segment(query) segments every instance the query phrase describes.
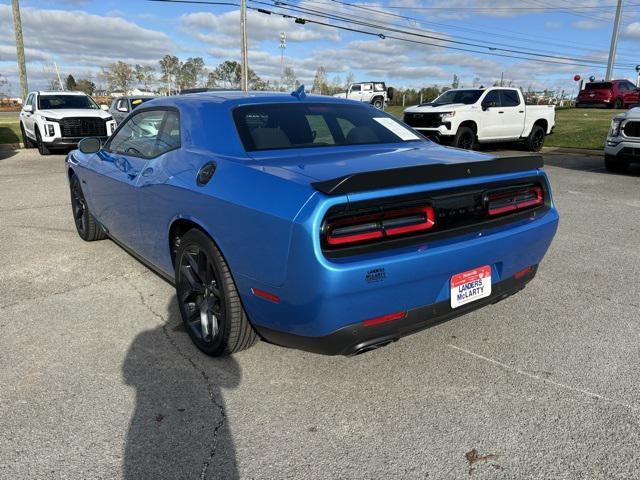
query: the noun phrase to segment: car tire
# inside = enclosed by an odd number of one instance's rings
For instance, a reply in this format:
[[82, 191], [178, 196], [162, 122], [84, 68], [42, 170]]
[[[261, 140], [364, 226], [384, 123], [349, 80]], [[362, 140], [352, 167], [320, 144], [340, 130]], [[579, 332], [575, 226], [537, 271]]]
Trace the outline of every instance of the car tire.
[[614, 103], [613, 106], [614, 109], [620, 109], [624, 108], [623, 100], [621, 98], [617, 98]]
[[460, 127], [457, 132], [454, 138], [453, 142], [453, 146], [457, 148], [468, 150], [472, 150], [474, 147], [476, 142], [476, 138], [475, 134], [471, 128], [467, 127]]
[[41, 136], [38, 128], [36, 126], [35, 131], [36, 139], [36, 143], [39, 153], [44, 156], [48, 155], [51, 153], [47, 146], [44, 143]]
[[198, 229], [191, 229], [181, 238], [175, 260], [175, 275], [177, 299], [184, 325], [191, 339], [200, 350], [209, 356], [226, 356], [248, 348], [257, 342], [258, 336], [252, 327], [242, 305], [228, 266], [217, 246], [208, 236]]
[[532, 152], [540, 152], [544, 144], [545, 136], [545, 132], [544, 128], [539, 125], [534, 125], [530, 133], [525, 142], [528, 150]]
[[29, 139], [27, 135], [22, 122], [20, 122], [20, 127], [22, 138], [23, 145], [25, 149], [33, 148], [33, 143], [31, 139]]
[[607, 171], [614, 173], [624, 173], [629, 169], [630, 162], [623, 160], [619, 159], [613, 155], [605, 155], [605, 167]]
[[372, 105], [377, 109], [382, 110], [384, 106], [384, 101], [382, 97], [375, 97], [372, 102]]
[[75, 174], [71, 176], [70, 185], [70, 192], [73, 217], [77, 232], [82, 239], [87, 242], [101, 240], [108, 238], [102, 227], [91, 213], [87, 205], [81, 186], [79, 178]]

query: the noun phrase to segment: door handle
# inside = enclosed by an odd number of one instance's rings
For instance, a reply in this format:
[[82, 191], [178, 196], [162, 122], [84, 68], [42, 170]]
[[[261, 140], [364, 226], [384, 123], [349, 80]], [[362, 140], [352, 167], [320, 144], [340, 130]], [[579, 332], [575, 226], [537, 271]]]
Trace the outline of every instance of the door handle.
[[498, 111], [499, 114], [503, 114], [505, 112], [503, 111]]
[[519, 113], [524, 113], [524, 110], [520, 110]]

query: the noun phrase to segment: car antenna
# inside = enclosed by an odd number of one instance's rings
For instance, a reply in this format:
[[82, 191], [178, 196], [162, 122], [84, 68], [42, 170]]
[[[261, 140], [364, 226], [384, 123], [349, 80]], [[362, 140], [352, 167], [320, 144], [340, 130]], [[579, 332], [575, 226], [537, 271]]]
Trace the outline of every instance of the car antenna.
[[306, 97], [305, 89], [304, 85], [300, 85], [297, 90], [294, 91], [290, 94], [293, 96], [299, 99], [300, 100], [304, 100]]

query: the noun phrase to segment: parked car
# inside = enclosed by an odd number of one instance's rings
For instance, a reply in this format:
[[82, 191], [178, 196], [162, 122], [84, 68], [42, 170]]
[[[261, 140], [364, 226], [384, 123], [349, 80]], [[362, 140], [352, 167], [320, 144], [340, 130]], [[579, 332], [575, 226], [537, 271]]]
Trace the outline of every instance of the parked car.
[[640, 89], [636, 87], [633, 83], [627, 80], [614, 80], [612, 81], [603, 81], [586, 83], [585, 88], [579, 92], [576, 102], [576, 108], [595, 106], [620, 109], [640, 104]]
[[121, 123], [128, 114], [134, 109], [155, 97], [149, 96], [122, 96], [113, 100], [108, 112], [113, 116], [113, 117], [117, 124]]
[[427, 136], [436, 139], [442, 143], [448, 143], [458, 148], [471, 149], [478, 143], [506, 142], [522, 141], [530, 151], [539, 152], [544, 144], [545, 136], [551, 134], [555, 125], [555, 107], [551, 105], [526, 106], [521, 90], [514, 88], [499, 87], [484, 89], [456, 89], [448, 90], [431, 102], [407, 108], [404, 113], [404, 122]]
[[558, 215], [552, 200], [550, 186], [539, 156], [501, 158], [446, 148], [429, 141], [393, 117], [364, 104], [329, 97], [264, 93], [224, 92], [158, 98], [136, 109], [102, 147], [98, 139], [85, 138], [66, 160], [75, 225], [81, 238], [87, 241], [112, 238], [176, 286], [177, 300], [187, 331], [198, 348], [210, 355], [226, 355], [249, 347], [260, 337], [270, 342], [325, 354], [355, 354], [382, 346], [418, 330], [500, 300], [522, 289], [534, 276], [557, 229]]
[[391, 87], [387, 88], [384, 82], [379, 82], [371, 81], [369, 82], [365, 82], [353, 83], [349, 85], [346, 92], [335, 94], [334, 97], [339, 98], [344, 98], [369, 103], [378, 109], [383, 109], [386, 103], [393, 99], [393, 90]]
[[25, 148], [37, 147], [41, 155], [48, 155], [52, 149], [75, 147], [82, 138], [92, 136], [105, 140], [115, 130], [116, 124], [111, 115], [101, 109], [92, 98], [82, 92], [36, 91], [29, 93], [20, 113], [20, 127]]
[[636, 107], [631, 109], [624, 113], [615, 116], [612, 121], [610, 130], [606, 142], [605, 149], [605, 166], [609, 171], [622, 173], [626, 171], [631, 163], [640, 163], [640, 107]]

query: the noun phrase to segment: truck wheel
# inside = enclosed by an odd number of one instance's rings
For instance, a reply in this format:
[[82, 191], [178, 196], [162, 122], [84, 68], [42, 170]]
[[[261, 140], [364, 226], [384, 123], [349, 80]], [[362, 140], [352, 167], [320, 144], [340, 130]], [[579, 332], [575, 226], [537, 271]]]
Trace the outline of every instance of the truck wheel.
[[175, 266], [175, 273], [177, 297], [182, 318], [189, 335], [198, 348], [206, 354], [213, 356], [225, 356], [249, 348], [259, 339], [252, 327], [243, 308], [229, 269], [221, 253], [212, 241], [201, 230], [191, 229], [182, 238], [176, 255]]
[[35, 129], [36, 138], [36, 142], [39, 153], [44, 156], [45, 155], [49, 155], [50, 151], [47, 147], [42, 140], [40, 133], [38, 128]]
[[95, 218], [90, 212], [83, 194], [78, 177], [74, 174], [71, 178], [70, 183], [70, 190], [72, 211], [76, 228], [79, 235], [84, 241], [91, 241], [102, 240], [106, 238], [106, 234]]
[[376, 108], [381, 110], [382, 108], [383, 110], [384, 102], [384, 101], [382, 97], [375, 97], [372, 102], [372, 105]]
[[526, 144], [529, 151], [534, 152], [539, 152], [542, 148], [544, 144], [545, 136], [545, 132], [543, 128], [539, 125], [534, 125], [529, 135], [526, 140]]
[[473, 149], [476, 141], [475, 135], [472, 129], [468, 127], [460, 127], [457, 132], [454, 138], [453, 145], [454, 147], [462, 149], [469, 150]]
[[614, 109], [622, 109], [623, 107], [623, 102], [621, 98], [617, 98], [613, 106]]
[[33, 148], [33, 144], [32, 140], [27, 137], [29, 136], [27, 136], [23, 125], [21, 121], [20, 126], [20, 128], [22, 137], [22, 141], [25, 149], [32, 148]]
[[615, 173], [624, 173], [628, 170], [630, 162], [619, 159], [615, 156], [611, 155], [605, 155], [605, 168], [609, 171]]

